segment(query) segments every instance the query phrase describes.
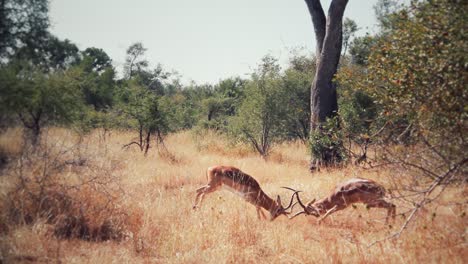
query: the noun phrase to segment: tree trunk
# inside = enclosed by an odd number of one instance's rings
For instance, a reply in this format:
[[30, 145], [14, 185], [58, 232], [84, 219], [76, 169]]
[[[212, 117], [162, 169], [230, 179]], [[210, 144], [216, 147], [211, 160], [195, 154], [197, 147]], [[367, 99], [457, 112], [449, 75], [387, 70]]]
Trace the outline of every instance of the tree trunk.
[[35, 113], [34, 110], [30, 110], [29, 112], [25, 114], [22, 113], [18, 113], [19, 118], [23, 124], [23, 125], [27, 130], [26, 134], [30, 141], [33, 146], [37, 144], [40, 140], [41, 132], [41, 126], [42, 110], [40, 107]]
[[147, 134], [145, 141], [145, 150], [144, 155], [146, 156], [148, 152], [150, 147], [151, 131], [148, 131]]
[[143, 122], [139, 120], [138, 123], [139, 121], [139, 142], [138, 144], [140, 148], [140, 151], [143, 151], [144, 150], [143, 133], [144, 133], [143, 128]]
[[[311, 115], [310, 126], [311, 132], [320, 132], [322, 125], [328, 118], [336, 116], [338, 108], [337, 100], [336, 85], [333, 81], [333, 78], [336, 73], [340, 57], [342, 46], [342, 27], [344, 11], [346, 7], [348, 0], [333, 0], [330, 5], [327, 18], [326, 18], [320, 2], [320, 0], [305, 0], [312, 18], [316, 39], [317, 65], [314, 79], [311, 89]], [[327, 165], [333, 162], [341, 160], [337, 152], [331, 149], [329, 153], [323, 153], [317, 162]]]

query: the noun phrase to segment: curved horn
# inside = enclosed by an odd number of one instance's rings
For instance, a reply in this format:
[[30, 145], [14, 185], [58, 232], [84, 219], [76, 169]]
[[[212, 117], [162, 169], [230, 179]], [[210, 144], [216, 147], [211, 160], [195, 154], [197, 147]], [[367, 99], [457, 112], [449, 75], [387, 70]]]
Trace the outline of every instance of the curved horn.
[[292, 188], [283, 186], [281, 188], [287, 189], [292, 191], [295, 192], [300, 192], [302, 191], [298, 191]]
[[303, 211], [296, 213], [294, 216], [290, 217], [288, 218], [291, 219], [292, 219], [302, 214], [308, 214], [304, 211]]
[[291, 210], [295, 209], [294, 208], [294, 206], [299, 202], [296, 202], [292, 205]]
[[294, 192], [291, 197], [291, 199], [289, 205], [283, 210], [288, 210], [293, 204], [294, 195], [298, 195], [299, 192], [302, 192], [300, 191], [298, 191], [294, 189], [287, 187], [283, 187], [281, 188], [287, 189], [293, 191], [294, 191]]
[[307, 208], [306, 207], [302, 202], [299, 197], [299, 194], [298, 193], [296, 194], [297, 200], [300, 205], [304, 210], [305, 211], [307, 211]]

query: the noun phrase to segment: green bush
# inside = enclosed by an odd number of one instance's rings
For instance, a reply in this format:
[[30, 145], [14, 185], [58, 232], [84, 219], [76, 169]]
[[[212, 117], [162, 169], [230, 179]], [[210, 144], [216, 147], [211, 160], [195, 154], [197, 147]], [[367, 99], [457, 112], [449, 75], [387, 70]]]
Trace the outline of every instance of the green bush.
[[330, 118], [323, 124], [321, 128], [314, 131], [310, 134], [309, 143], [310, 148], [312, 156], [315, 160], [330, 160], [330, 164], [312, 164], [312, 166], [323, 165], [334, 165], [339, 163], [347, 159], [347, 154], [345, 149], [343, 145], [343, 134], [339, 124], [339, 120], [338, 116], [333, 118]]

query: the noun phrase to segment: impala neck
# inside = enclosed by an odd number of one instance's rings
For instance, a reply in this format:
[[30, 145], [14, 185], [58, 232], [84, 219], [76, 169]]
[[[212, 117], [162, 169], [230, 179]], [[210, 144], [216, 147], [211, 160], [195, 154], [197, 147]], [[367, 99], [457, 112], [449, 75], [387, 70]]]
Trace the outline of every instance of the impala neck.
[[329, 200], [331, 199], [325, 198], [321, 199], [317, 201], [312, 205], [318, 210], [319, 214], [323, 214], [327, 212], [327, 211], [335, 206], [336, 205]]
[[270, 212], [271, 215], [275, 215], [274, 214], [278, 209], [279, 206], [276, 201], [272, 199], [262, 191], [261, 191], [258, 197], [257, 201], [259, 206]]

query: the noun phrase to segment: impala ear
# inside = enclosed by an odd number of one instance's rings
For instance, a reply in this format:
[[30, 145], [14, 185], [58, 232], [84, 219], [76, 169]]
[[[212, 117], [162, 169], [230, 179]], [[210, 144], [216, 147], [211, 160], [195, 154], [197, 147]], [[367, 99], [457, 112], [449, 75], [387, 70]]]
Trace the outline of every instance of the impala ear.
[[277, 199], [277, 201], [278, 205], [282, 205], [280, 196], [278, 194]]
[[307, 206], [308, 204], [308, 206], [313, 204], [316, 200], [315, 198], [313, 199], [309, 202], [308, 202]]

